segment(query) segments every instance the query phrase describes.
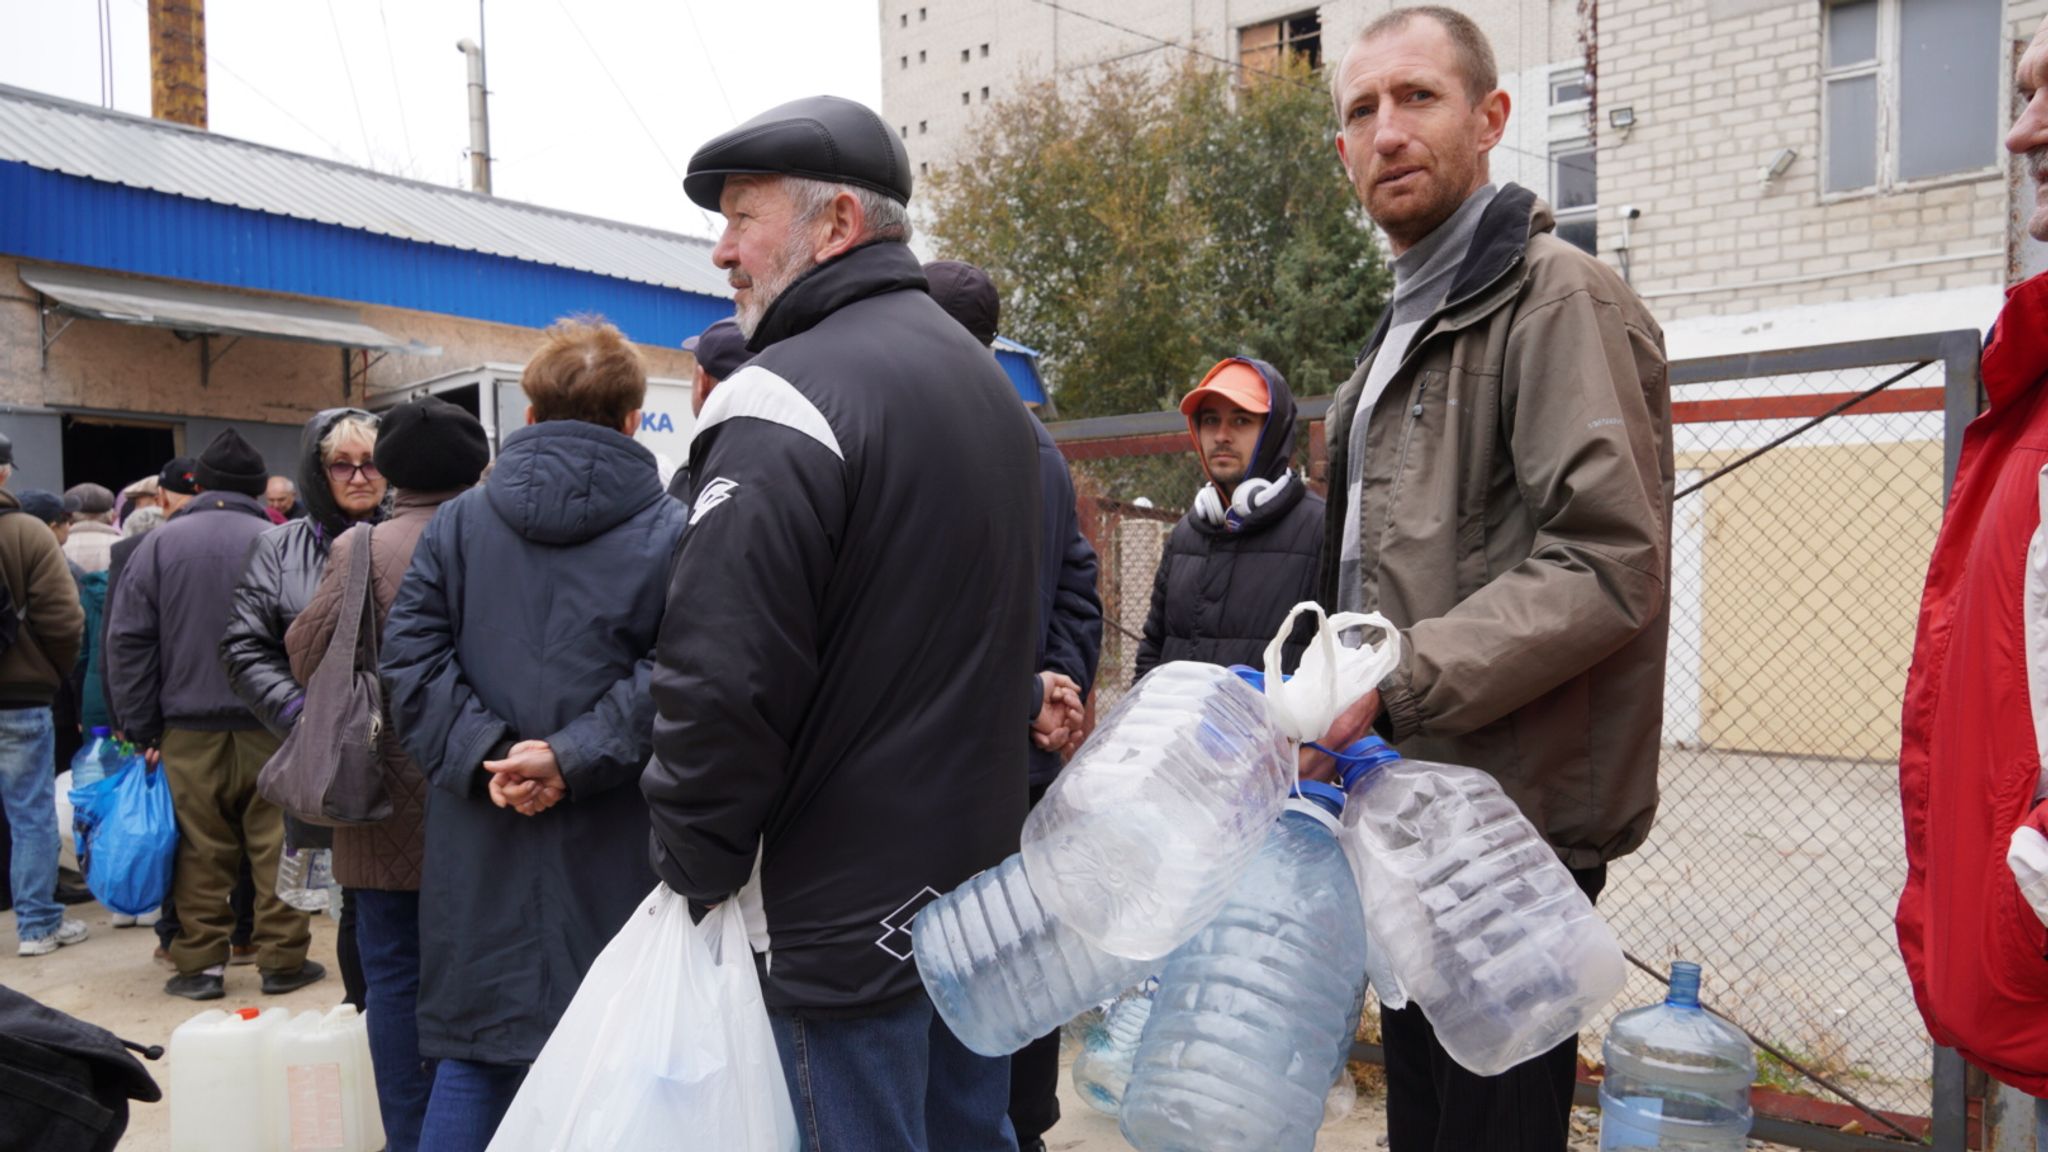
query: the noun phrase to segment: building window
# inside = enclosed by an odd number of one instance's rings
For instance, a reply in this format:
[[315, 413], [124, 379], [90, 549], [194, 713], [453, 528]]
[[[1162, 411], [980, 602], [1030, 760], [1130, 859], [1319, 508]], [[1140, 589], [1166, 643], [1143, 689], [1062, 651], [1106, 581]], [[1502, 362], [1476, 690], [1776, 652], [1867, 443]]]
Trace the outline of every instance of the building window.
[[1550, 92], [1550, 103], [1554, 106], [1574, 103], [1587, 100], [1589, 95], [1584, 71], [1577, 69], [1552, 75]]
[[907, 69], [909, 62], [909, 58], [906, 54], [900, 57], [900, 69]]
[[921, 162], [919, 166], [919, 172], [920, 176], [928, 175], [928, 163]]
[[982, 58], [987, 58], [990, 54], [990, 44], [984, 43], [979, 46], [979, 53]]
[[927, 10], [921, 6], [918, 11], [918, 18], [921, 23], [927, 19]]
[[2001, 127], [1997, 110], [2004, 48], [1999, 0], [1845, 0], [1826, 6], [1823, 45], [1823, 189], [1828, 193], [1850, 192], [1996, 168]]
[[918, 54], [918, 61], [921, 65], [927, 62], [927, 52], [924, 50], [920, 50]]
[[971, 103], [970, 92], [963, 92], [961, 95], [963, 107]]
[[909, 132], [907, 124], [899, 127], [900, 134], [902, 138], [907, 139]]
[[928, 130], [928, 122], [921, 120], [918, 125], [918, 131], [920, 135], [926, 134]]
[[983, 103], [990, 101], [990, 88], [984, 85], [980, 90], [980, 98]]
[[909, 17], [907, 12], [900, 15], [900, 27], [907, 28], [909, 21]]
[[1318, 12], [1310, 11], [1239, 29], [1240, 77], [1246, 83], [1280, 73], [1283, 60], [1290, 58], [1302, 60], [1311, 70], [1321, 67], [1320, 20]]
[[1590, 253], [1597, 254], [1597, 211], [1596, 152], [1589, 142], [1579, 142], [1552, 145], [1552, 204], [1556, 221], [1556, 235]]
[[962, 64], [969, 63], [971, 59], [971, 50], [967, 49], [962, 49], [960, 55]]

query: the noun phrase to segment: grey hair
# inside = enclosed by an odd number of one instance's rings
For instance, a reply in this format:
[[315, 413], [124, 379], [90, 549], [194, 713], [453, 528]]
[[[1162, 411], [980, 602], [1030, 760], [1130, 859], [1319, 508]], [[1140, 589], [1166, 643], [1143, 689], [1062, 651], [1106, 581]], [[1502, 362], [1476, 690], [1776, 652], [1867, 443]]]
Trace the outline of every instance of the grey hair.
[[329, 463], [344, 442], [360, 439], [373, 447], [378, 435], [379, 422], [377, 417], [358, 414], [351, 414], [342, 417], [335, 422], [320, 440], [318, 449], [322, 463]]
[[887, 240], [908, 243], [912, 236], [912, 227], [906, 205], [873, 190], [849, 184], [824, 182], [801, 177], [787, 177], [787, 183], [795, 211], [794, 222], [797, 229], [814, 223], [840, 193], [851, 195], [861, 205], [865, 226], [862, 241]]

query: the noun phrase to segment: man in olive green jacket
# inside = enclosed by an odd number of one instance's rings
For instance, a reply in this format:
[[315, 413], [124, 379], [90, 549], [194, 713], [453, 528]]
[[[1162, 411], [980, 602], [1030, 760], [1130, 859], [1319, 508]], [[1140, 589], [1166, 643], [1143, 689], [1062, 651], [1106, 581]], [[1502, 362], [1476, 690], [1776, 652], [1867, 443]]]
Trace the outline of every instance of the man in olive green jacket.
[[[1396, 293], [1353, 377], [1339, 389], [1327, 423], [1329, 487], [1321, 592], [1326, 606], [1382, 612], [1402, 630], [1402, 662], [1377, 691], [1349, 709], [1329, 738], [1345, 740], [1372, 726], [1414, 758], [1469, 765], [1493, 774], [1593, 897], [1605, 881], [1605, 863], [1641, 845], [1655, 813], [1667, 630], [1670, 508], [1673, 486], [1668, 383], [1661, 331], [1635, 293], [1603, 262], [1553, 235], [1552, 212], [1526, 189], [1490, 183], [1486, 155], [1501, 138], [1509, 111], [1484, 34], [1455, 10], [1400, 9], [1368, 26], [1333, 73], [1341, 157], [1363, 204], [1395, 252]], [[1564, 1151], [1575, 1066], [1575, 1042], [1497, 1077], [1477, 1077], [1453, 1065], [1414, 1008], [1386, 1014], [1391, 1152], [1471, 1149]]]

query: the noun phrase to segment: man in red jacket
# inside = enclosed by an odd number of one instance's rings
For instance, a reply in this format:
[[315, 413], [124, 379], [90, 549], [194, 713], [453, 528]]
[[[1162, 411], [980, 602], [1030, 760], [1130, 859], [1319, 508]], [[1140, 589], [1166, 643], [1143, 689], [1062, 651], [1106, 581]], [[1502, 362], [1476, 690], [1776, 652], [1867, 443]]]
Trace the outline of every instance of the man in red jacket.
[[[1930, 564], [1904, 709], [1901, 777], [1909, 871], [1896, 919], [1899, 942], [1923, 1017], [1935, 1041], [1956, 1048], [1987, 1073], [2037, 1098], [2048, 1097], [2048, 929], [2023, 897], [2005, 854], [2019, 827], [2048, 831], [2048, 806], [2039, 802], [2045, 715], [2037, 715], [2029, 682], [2028, 632], [2039, 649], [2048, 638], [2048, 618], [2028, 620], [2029, 549], [2040, 529], [2043, 473], [2048, 466], [2048, 274], [2013, 287], [1983, 355], [1982, 376], [1988, 407], [1968, 428], [1945, 520]], [[2005, 141], [2034, 182], [2036, 201], [2028, 226], [2033, 237], [2048, 241], [2048, 23], [2044, 23], [2019, 65], [2016, 87], [2026, 106]], [[2048, 1101], [2038, 1117], [2048, 1141]]]

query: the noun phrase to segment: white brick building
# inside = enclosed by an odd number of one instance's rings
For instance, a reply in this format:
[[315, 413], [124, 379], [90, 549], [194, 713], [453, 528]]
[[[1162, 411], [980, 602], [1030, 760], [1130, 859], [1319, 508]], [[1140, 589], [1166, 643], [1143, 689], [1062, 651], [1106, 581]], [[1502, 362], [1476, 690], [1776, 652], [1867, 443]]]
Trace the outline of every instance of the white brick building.
[[[1599, 0], [1461, 0], [1492, 39], [1514, 108], [1492, 175], [1533, 188], [1559, 209], [1563, 231], [1626, 269], [1666, 326], [1674, 357], [1990, 324], [2011, 265], [2031, 255], [2010, 251], [2011, 171], [1999, 142], [2011, 114], [2011, 66], [2048, 9], [2048, 0]], [[1188, 52], [1253, 68], [1280, 50], [1336, 56], [1368, 19], [1397, 5], [1383, 0], [1049, 0], [880, 0], [884, 111], [922, 172], [942, 164], [975, 132], [986, 107], [1032, 77], [1073, 74], [1111, 62], [1176, 62]], [[1586, 38], [1598, 42], [1589, 96]], [[1623, 227], [1622, 208], [1641, 213]]]

